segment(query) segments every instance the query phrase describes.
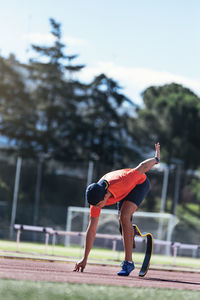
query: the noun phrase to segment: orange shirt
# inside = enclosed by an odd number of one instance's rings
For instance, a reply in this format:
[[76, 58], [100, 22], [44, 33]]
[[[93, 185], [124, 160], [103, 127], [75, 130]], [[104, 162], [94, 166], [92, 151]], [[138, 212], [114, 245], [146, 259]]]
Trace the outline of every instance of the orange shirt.
[[[143, 183], [146, 179], [146, 175], [144, 174], [140, 174], [138, 170], [134, 169], [120, 169], [122, 170], [118, 170], [110, 172], [104, 175], [100, 180], [104, 179], [108, 181], [109, 185], [108, 190], [111, 192], [112, 196], [108, 198], [108, 199], [105, 205], [108, 206], [120, 201], [121, 200], [126, 197], [133, 188], [137, 185]], [[96, 207], [91, 205], [90, 208], [90, 216], [93, 217], [98, 217], [100, 214], [101, 208]]]

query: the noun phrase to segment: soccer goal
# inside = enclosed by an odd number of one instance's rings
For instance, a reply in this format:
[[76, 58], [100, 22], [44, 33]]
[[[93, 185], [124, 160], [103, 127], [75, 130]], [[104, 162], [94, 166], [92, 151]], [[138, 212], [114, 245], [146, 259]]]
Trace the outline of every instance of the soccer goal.
[[[137, 224], [140, 229], [144, 232], [151, 232], [155, 239], [171, 242], [172, 238], [173, 231], [178, 222], [178, 218], [171, 214], [166, 213], [144, 212], [139, 211], [134, 213], [133, 218], [133, 223]], [[80, 207], [74, 207], [70, 206], [68, 209], [67, 214], [66, 231], [68, 232], [72, 231], [79, 232], [83, 232], [86, 230], [89, 219], [90, 212], [90, 208]], [[111, 209], [105, 209], [103, 208], [100, 215], [97, 233], [106, 234], [112, 234], [114, 235], [119, 234], [119, 230], [118, 211]], [[70, 246], [70, 238], [71, 237], [67, 236], [65, 242], [66, 246]]]

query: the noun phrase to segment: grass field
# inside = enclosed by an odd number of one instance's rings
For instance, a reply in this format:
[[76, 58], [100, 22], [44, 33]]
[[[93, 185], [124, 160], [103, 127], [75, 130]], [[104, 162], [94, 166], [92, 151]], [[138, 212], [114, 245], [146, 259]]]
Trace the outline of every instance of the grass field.
[[186, 299], [189, 300], [194, 300], [199, 299], [200, 295], [200, 291], [172, 290], [165, 289], [143, 288], [115, 287], [110, 286], [78, 284], [59, 283], [41, 282], [22, 281], [6, 280], [0, 280], [1, 299], [12, 300], [58, 300], [105, 300], [109, 300], [113, 299], [118, 300], [124, 299], [129, 300], [135, 299], [140, 300], [146, 299], [151, 300], [159, 299], [182, 300]]
[[[19, 252], [16, 252], [16, 242], [0, 240], [0, 255], [10, 255], [25, 256], [30, 255], [34, 257], [39, 257], [52, 259], [53, 258], [62, 260], [63, 259], [70, 259], [75, 260], [81, 258], [84, 250], [79, 247], [73, 247], [67, 248], [60, 245], [56, 245], [54, 249], [54, 255], [52, 255], [52, 247], [49, 245], [46, 250], [44, 244], [20, 242]], [[200, 271], [200, 259], [191, 258], [187, 257], [178, 257], [175, 259], [171, 256], [153, 255], [151, 261], [151, 266], [162, 266], [162, 268], [169, 266], [176, 266], [190, 268], [194, 268]], [[119, 251], [114, 252], [108, 249], [94, 249], [90, 252], [89, 261], [94, 262], [101, 262], [105, 261], [112, 264], [119, 264], [119, 262], [123, 260], [124, 251], [118, 252]], [[143, 261], [144, 253], [134, 253], [133, 255], [134, 261], [136, 265], [141, 263]]]

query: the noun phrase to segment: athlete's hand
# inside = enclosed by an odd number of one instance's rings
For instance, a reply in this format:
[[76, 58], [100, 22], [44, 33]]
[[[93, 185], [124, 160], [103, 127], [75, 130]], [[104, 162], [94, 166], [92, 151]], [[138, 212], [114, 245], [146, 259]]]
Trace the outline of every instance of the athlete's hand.
[[155, 157], [157, 157], [160, 161], [160, 146], [159, 142], [155, 144], [155, 149], [156, 153], [155, 151]]
[[83, 272], [87, 262], [83, 257], [81, 260], [76, 263], [73, 271], [75, 272], [79, 272], [79, 271]]

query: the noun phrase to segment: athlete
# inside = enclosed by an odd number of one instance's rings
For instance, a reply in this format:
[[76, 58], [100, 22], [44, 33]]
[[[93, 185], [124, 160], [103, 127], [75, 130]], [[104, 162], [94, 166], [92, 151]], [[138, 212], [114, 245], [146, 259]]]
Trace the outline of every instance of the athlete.
[[145, 173], [149, 171], [154, 165], [160, 162], [160, 145], [158, 142], [155, 146], [155, 156], [142, 162], [134, 169], [125, 169], [113, 171], [106, 174], [96, 183], [93, 183], [88, 186], [86, 190], [86, 198], [90, 206], [90, 219], [86, 234], [84, 251], [84, 255], [82, 259], [76, 263], [74, 271], [83, 271], [87, 263], [88, 256], [93, 245], [96, 233], [100, 212], [102, 207], [116, 203], [118, 204], [120, 226], [122, 230], [123, 241], [125, 253], [125, 258], [122, 264], [122, 270], [117, 273], [120, 276], [128, 276], [135, 267], [132, 258], [132, 254], [134, 235], [131, 219], [133, 214], [134, 214], [149, 191], [150, 187], [149, 181]]

